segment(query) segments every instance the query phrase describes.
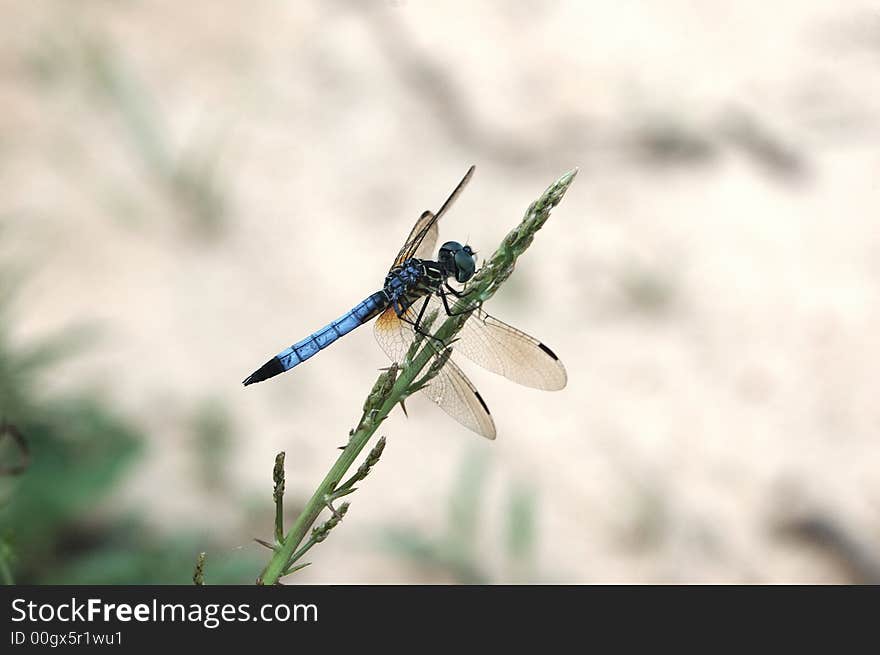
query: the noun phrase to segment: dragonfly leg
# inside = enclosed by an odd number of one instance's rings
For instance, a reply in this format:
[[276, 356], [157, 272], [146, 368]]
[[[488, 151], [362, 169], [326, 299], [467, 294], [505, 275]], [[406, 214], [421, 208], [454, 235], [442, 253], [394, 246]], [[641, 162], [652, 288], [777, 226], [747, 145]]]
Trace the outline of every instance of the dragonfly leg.
[[417, 330], [421, 330], [421, 323], [430, 299], [430, 295], [426, 295], [418, 315], [414, 324], [414, 326]]
[[[478, 302], [466, 309], [458, 312], [453, 312], [450, 307], [446, 294], [448, 293], [441, 287], [438, 291], [444, 306], [446, 312], [448, 316], [456, 316], [470, 313], [479, 307], [480, 303]], [[449, 289], [455, 297], [460, 298], [465, 294], [461, 294], [450, 288]]]
[[451, 293], [453, 295], [458, 298], [464, 297], [464, 293], [460, 292], [455, 289], [449, 284], [448, 280], [444, 281], [444, 286], [447, 292]]
[[397, 301], [393, 301], [392, 306], [399, 319], [404, 322], [411, 325], [416, 333], [438, 343], [441, 350], [445, 347], [445, 343], [441, 340], [423, 330], [421, 326], [421, 322], [431, 297], [430, 294], [426, 296], [418, 315], [416, 321], [413, 321], [406, 316], [405, 312], [400, 306]]

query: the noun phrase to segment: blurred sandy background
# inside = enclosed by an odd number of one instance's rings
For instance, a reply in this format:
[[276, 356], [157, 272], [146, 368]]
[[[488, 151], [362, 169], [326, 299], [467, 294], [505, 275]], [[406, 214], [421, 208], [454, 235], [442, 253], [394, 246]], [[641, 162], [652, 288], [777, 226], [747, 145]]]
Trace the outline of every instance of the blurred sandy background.
[[[88, 334], [31, 380], [25, 400], [8, 381], [2, 414], [22, 424], [42, 425], [42, 407], [83, 394], [119, 418], [134, 444], [119, 470], [90, 472], [74, 443], [53, 473], [40, 468], [40, 442], [33, 443], [33, 470], [3, 484], [5, 544], [17, 581], [187, 581], [197, 550], [208, 550], [207, 581], [252, 581], [267, 558], [252, 537], [271, 538], [271, 468], [276, 451], [287, 450], [288, 514], [313, 490], [336, 456], [384, 359], [367, 326], [292, 373], [244, 390], [241, 379], [280, 349], [314, 331], [376, 290], [411, 223], [425, 209], [436, 209], [471, 163], [477, 167], [473, 182], [441, 227], [441, 238], [467, 240], [487, 256], [550, 182], [575, 165], [581, 174], [489, 311], [547, 342], [567, 365], [570, 386], [555, 395], [525, 389], [464, 363], [492, 410], [500, 438], [484, 443], [423, 399], [412, 399], [408, 421], [398, 411], [380, 430], [389, 440], [383, 459], [358, 493], [344, 522], [289, 582], [877, 582], [880, 577], [880, 367], [880, 11], [875, 3], [773, 2], [350, 2], [3, 2], [0, 40], [0, 274], [16, 291], [2, 317], [7, 357], [57, 335]], [[70, 472], [103, 485], [36, 533], [27, 529], [43, 505], [72, 495]], [[71, 422], [52, 422], [54, 439], [65, 443]], [[8, 509], [33, 501], [28, 514]]]

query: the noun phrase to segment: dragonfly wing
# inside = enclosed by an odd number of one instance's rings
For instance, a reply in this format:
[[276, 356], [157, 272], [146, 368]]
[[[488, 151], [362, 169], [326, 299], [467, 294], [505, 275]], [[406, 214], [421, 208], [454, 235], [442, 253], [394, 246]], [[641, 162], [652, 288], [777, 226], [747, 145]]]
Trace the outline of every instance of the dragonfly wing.
[[495, 439], [496, 433], [495, 425], [487, 406], [477, 390], [459, 367], [450, 358], [434, 379], [422, 390], [432, 401], [462, 425], [477, 433], [489, 439]]
[[[486, 438], [494, 439], [496, 433], [494, 423], [487, 407], [481, 396], [459, 367], [449, 360], [422, 391], [432, 401], [461, 424]], [[400, 319], [390, 307], [374, 322], [374, 331], [377, 341], [392, 361], [398, 362], [402, 361], [415, 336], [411, 326]], [[407, 313], [407, 317], [414, 321], [418, 314], [411, 308]]]
[[429, 258], [433, 252], [436, 245], [438, 233], [437, 228], [437, 222], [451, 206], [469, 182], [475, 167], [471, 166], [465, 175], [444, 203], [436, 214], [429, 211], [424, 212], [416, 222], [407, 239], [393, 263], [392, 268], [402, 265], [403, 262], [412, 257]]
[[409, 347], [415, 338], [415, 334], [409, 325], [400, 320], [393, 308], [389, 307], [374, 321], [374, 335], [383, 350], [392, 362], [401, 363]]
[[[495, 318], [479, 308], [472, 312], [459, 333], [453, 345], [454, 352], [462, 354], [484, 368], [525, 386], [545, 390], [560, 390], [566, 386], [567, 376], [564, 366], [552, 350], [535, 338]], [[441, 299], [433, 296], [427, 312], [439, 307], [441, 320], [445, 313]]]
[[429, 222], [423, 238], [421, 242], [411, 256], [419, 259], [432, 259], [437, 246], [439, 232], [437, 218], [432, 212], [428, 211], [422, 214], [422, 218]]

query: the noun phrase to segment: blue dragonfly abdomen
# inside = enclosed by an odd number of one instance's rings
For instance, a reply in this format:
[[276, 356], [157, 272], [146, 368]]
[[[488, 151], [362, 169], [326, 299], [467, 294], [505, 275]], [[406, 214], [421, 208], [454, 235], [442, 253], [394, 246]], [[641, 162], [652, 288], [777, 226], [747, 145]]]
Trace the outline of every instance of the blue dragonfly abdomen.
[[244, 380], [244, 385], [260, 382], [291, 369], [319, 352], [346, 334], [373, 318], [388, 307], [389, 300], [384, 290], [373, 294], [345, 314], [309, 336], [283, 350]]

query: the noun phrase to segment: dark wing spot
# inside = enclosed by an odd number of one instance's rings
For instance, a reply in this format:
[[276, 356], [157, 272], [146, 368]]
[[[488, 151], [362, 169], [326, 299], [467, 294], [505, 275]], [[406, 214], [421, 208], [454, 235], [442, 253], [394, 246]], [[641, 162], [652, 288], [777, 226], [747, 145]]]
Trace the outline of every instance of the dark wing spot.
[[555, 355], [555, 353], [544, 344], [539, 342], [539, 346], [542, 351], [543, 351], [548, 355], [554, 360], [558, 361], [559, 358]]
[[485, 402], [482, 398], [478, 391], [474, 391], [476, 397], [479, 401], [485, 411], [487, 415], [491, 415], [488, 407]]

